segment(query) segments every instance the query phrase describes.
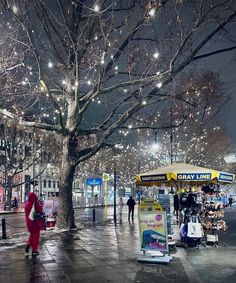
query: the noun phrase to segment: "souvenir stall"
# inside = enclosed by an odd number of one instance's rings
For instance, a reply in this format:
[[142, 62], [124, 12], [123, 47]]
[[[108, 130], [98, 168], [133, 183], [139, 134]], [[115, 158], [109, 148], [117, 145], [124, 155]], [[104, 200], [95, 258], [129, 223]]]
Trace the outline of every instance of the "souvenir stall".
[[[225, 207], [220, 197], [212, 196], [214, 199], [214, 205], [217, 209], [213, 208], [213, 202], [208, 203], [207, 194], [202, 191], [202, 185], [221, 184], [228, 184], [234, 182], [235, 176], [233, 174], [187, 164], [177, 163], [178, 164], [167, 165], [151, 171], [139, 174], [135, 179], [137, 187], [143, 186], [148, 187], [165, 185], [174, 188], [180, 200], [180, 217], [179, 224], [181, 240], [189, 246], [198, 245], [205, 231], [209, 235], [207, 240], [212, 240], [213, 233], [208, 232], [217, 229], [226, 229], [226, 225], [222, 218], [223, 213], [221, 208]], [[215, 241], [219, 241], [218, 240], [215, 236]]]
[[[224, 209], [226, 205], [226, 203], [225, 199], [227, 199], [227, 198], [224, 193], [221, 193], [218, 189], [218, 191], [211, 188], [206, 192], [203, 187], [204, 192], [203, 199], [203, 204], [202, 208], [200, 212], [201, 221], [205, 234], [206, 238], [206, 242], [207, 244], [211, 244], [215, 246], [219, 244], [219, 239], [217, 231], [226, 231], [228, 227], [227, 227], [226, 223], [223, 218], [224, 218]], [[225, 246], [226, 246], [225, 242], [221, 243]]]

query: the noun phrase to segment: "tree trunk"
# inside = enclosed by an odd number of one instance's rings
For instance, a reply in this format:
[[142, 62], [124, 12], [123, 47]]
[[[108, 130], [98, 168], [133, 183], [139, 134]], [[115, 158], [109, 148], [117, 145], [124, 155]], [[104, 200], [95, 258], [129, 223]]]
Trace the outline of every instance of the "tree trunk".
[[11, 210], [11, 206], [12, 208], [11, 204], [12, 196], [12, 177], [9, 177], [8, 175], [7, 182], [8, 191], [7, 198], [7, 207], [8, 205], [10, 212]]
[[64, 137], [63, 140], [63, 147], [62, 158], [61, 173], [59, 189], [59, 210], [57, 220], [57, 227], [63, 229], [68, 229], [75, 228], [74, 215], [73, 205], [72, 198], [72, 188], [73, 180], [75, 169], [75, 167], [72, 161], [72, 157], [73, 149], [69, 137]]

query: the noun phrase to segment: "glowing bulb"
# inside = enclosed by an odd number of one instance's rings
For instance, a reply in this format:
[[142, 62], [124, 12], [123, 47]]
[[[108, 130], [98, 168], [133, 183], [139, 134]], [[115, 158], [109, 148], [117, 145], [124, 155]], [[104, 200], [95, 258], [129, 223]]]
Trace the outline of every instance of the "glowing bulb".
[[51, 68], [53, 67], [53, 63], [52, 62], [48, 62], [48, 67]]
[[98, 6], [97, 4], [95, 5], [93, 10], [96, 12], [99, 12], [100, 10], [99, 4]]
[[145, 99], [143, 102], [142, 100], [142, 105], [146, 105], [147, 103], [147, 101]]
[[153, 55], [154, 60], [155, 59], [158, 59], [159, 57], [159, 53], [157, 52], [156, 51]]
[[18, 10], [18, 8], [14, 5], [13, 4], [12, 10], [14, 14], [17, 14]]
[[148, 13], [150, 15], [148, 16], [154, 17], [156, 12], [156, 10], [157, 9], [153, 8], [151, 9], [150, 9]]
[[157, 88], [161, 88], [163, 84], [161, 83], [163, 82], [159, 82], [158, 84], [157, 82]]
[[87, 83], [87, 85], [91, 85], [92, 84], [91, 80], [88, 80]]

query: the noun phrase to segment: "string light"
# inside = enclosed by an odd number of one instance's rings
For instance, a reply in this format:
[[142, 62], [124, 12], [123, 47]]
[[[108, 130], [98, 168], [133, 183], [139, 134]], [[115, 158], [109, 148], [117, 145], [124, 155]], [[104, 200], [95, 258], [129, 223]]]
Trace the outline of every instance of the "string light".
[[93, 9], [95, 12], [99, 12], [100, 10], [100, 9], [99, 5], [96, 4]]
[[16, 14], [18, 13], [18, 9], [15, 4], [14, 6], [13, 4], [12, 9], [13, 13]]
[[159, 57], [159, 52], [155, 52], [153, 55], [154, 60], [155, 59], [158, 59]]
[[53, 68], [53, 63], [52, 62], [48, 62], [48, 66], [49, 68]]
[[156, 12], [156, 8], [153, 8], [149, 10], [148, 15], [152, 17], [155, 17]]

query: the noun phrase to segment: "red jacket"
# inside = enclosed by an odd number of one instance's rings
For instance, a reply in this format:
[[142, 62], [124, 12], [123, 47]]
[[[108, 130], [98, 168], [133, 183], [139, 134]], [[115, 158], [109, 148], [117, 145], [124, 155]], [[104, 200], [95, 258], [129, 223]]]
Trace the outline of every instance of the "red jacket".
[[38, 225], [37, 221], [29, 219], [29, 215], [33, 205], [35, 202], [35, 208], [37, 212], [42, 212], [43, 210], [43, 206], [39, 203], [38, 198], [35, 193], [31, 193], [33, 192], [29, 193], [28, 199], [25, 205], [25, 212], [26, 224], [29, 232], [35, 232], [40, 230], [42, 228]]

